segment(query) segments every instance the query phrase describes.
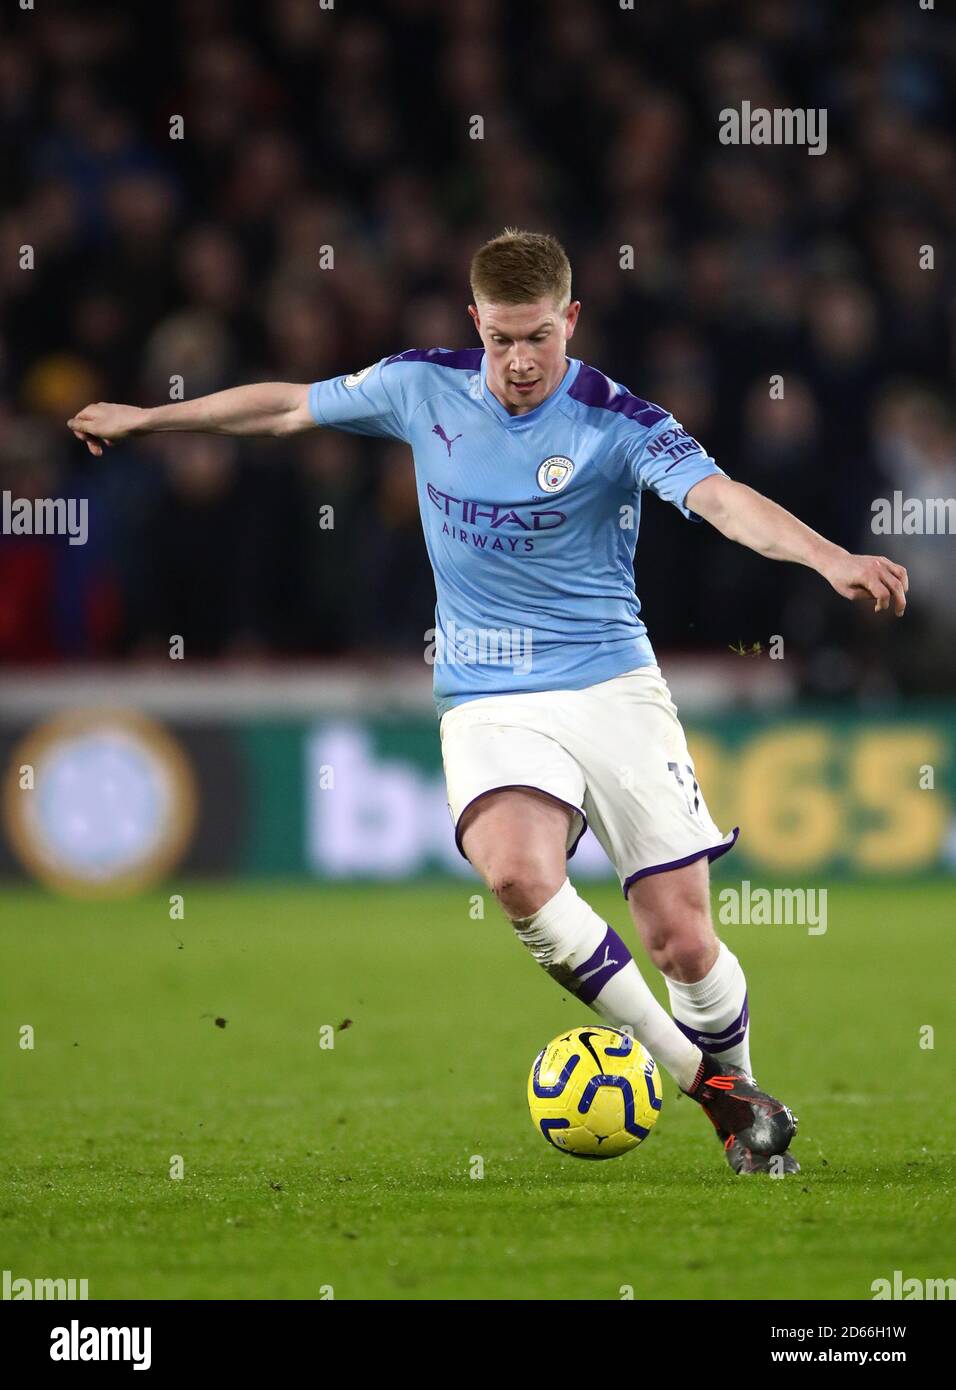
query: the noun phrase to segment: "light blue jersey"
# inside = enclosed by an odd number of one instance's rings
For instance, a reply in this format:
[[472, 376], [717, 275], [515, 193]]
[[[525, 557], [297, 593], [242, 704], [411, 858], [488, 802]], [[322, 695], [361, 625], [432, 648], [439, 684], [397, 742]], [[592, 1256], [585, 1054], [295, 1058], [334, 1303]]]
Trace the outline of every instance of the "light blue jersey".
[[577, 359], [570, 359], [562, 382], [538, 407], [512, 417], [487, 386], [484, 349], [435, 349], [400, 352], [354, 374], [311, 384], [308, 405], [318, 426], [405, 441], [412, 447], [425, 542], [436, 583], [434, 692], [439, 714], [464, 701], [497, 694], [584, 688], [656, 660], [640, 614], [633, 569], [642, 491], [649, 488], [693, 519], [684, 499], [695, 482], [722, 471], [670, 414]]

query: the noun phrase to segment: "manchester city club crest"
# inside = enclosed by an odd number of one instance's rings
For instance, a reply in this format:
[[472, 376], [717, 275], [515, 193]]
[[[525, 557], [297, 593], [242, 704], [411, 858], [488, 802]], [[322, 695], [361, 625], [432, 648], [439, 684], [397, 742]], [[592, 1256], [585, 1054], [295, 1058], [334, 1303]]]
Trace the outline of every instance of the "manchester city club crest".
[[346, 388], [353, 389], [358, 386], [373, 369], [376, 364], [374, 363], [356, 372], [345, 377], [344, 384]]
[[537, 472], [537, 483], [542, 492], [549, 493], [555, 493], [564, 488], [570, 479], [574, 468], [574, 463], [570, 458], [563, 456], [553, 456], [544, 460], [539, 466]]

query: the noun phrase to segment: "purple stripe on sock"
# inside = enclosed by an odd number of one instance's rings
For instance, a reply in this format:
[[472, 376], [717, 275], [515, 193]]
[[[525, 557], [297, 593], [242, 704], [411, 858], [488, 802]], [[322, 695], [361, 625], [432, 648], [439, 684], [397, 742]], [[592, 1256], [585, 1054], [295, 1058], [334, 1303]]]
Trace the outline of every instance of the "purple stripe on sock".
[[749, 1020], [749, 1010], [746, 993], [741, 1011], [731, 1024], [721, 1030], [714, 1032], [704, 1032], [700, 1035], [714, 1042], [718, 1042], [730, 1034], [735, 1033], [748, 1024]]
[[719, 1052], [734, 1046], [742, 1040], [749, 1024], [749, 1009], [748, 994], [746, 991], [742, 1007], [734, 1021], [722, 1030], [710, 1033], [693, 1029], [676, 1018], [674, 1020], [680, 1030], [696, 1045], [709, 1052]]
[[719, 1053], [737, 1045], [747, 1037], [748, 1025], [746, 1021], [735, 1033], [712, 1036], [697, 1031], [675, 1019], [674, 1021], [682, 1033], [693, 1043], [704, 1051], [711, 1053]]
[[675, 1020], [675, 1022], [682, 1033], [693, 1043], [704, 1051], [710, 1053], [719, 1053], [727, 1050], [743, 1042], [747, 1035], [747, 1029], [743, 1028], [736, 1034], [717, 1042], [710, 1041], [707, 1036], [696, 1032]]
[[615, 931], [609, 925], [604, 937], [592, 956], [573, 971], [582, 985], [575, 993], [582, 1003], [589, 1004], [593, 1001], [612, 977], [630, 961], [631, 957], [627, 948]]
[[705, 1047], [709, 1050], [718, 1050], [729, 1045], [729, 1039], [735, 1038], [749, 1026], [749, 1016], [742, 1019], [731, 1029], [727, 1029], [718, 1034], [710, 1034], [696, 1030], [675, 1019], [676, 1024], [689, 1038], [700, 1046]]

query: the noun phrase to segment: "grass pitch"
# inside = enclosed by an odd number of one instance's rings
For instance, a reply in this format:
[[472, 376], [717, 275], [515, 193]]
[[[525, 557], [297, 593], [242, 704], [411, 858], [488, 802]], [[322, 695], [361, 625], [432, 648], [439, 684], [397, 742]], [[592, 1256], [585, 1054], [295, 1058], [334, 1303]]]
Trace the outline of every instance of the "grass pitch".
[[[562, 1030], [594, 1017], [535, 967], [486, 893], [484, 921], [471, 919], [472, 882], [391, 888], [186, 887], [184, 921], [171, 921], [165, 895], [111, 905], [65, 903], [33, 891], [0, 893], [3, 1190], [0, 1194], [0, 1266], [17, 1277], [88, 1278], [90, 1298], [318, 1298], [331, 1287], [336, 1299], [618, 1299], [629, 1285], [635, 1298], [870, 1298], [874, 1279], [952, 1275], [956, 1117], [951, 1106], [955, 892], [950, 885], [830, 886], [827, 934], [811, 936], [800, 926], [739, 926], [720, 929], [748, 971], [756, 1075], [800, 1114], [799, 1177], [779, 1180], [734, 1177], [704, 1116], [666, 1077], [663, 1112], [647, 1144], [609, 1163], [584, 1163], [556, 1153], [533, 1131], [525, 1103], [526, 1076], [538, 1048]], [[639, 952], [616, 884], [586, 893], [625, 937], [662, 1000], [661, 980]], [[22, 1025], [34, 1028], [34, 1049], [19, 1046]], [[176, 1154], [182, 1157], [183, 1179], [169, 1177]]]

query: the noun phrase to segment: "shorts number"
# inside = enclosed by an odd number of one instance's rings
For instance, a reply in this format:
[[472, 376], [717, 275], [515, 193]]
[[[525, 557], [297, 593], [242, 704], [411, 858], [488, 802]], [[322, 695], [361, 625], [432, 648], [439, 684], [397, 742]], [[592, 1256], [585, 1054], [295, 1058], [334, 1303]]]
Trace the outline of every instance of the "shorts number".
[[684, 770], [687, 774], [690, 785], [683, 779], [681, 767], [675, 762], [669, 761], [667, 765], [669, 771], [673, 773], [684, 795], [689, 814], [698, 814], [700, 805], [699, 788], [693, 769], [690, 765], [684, 765]]

